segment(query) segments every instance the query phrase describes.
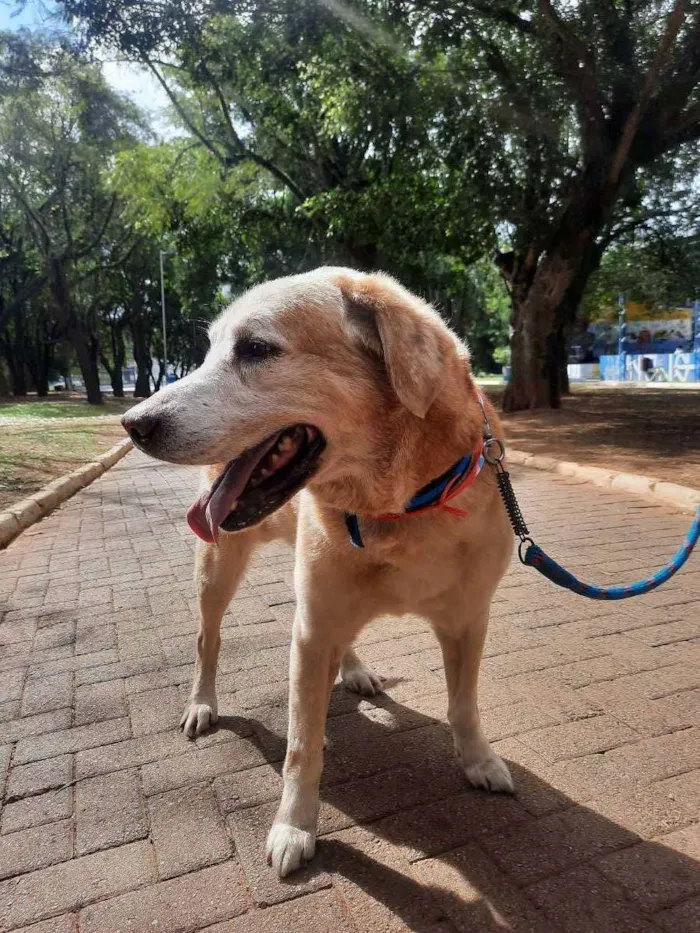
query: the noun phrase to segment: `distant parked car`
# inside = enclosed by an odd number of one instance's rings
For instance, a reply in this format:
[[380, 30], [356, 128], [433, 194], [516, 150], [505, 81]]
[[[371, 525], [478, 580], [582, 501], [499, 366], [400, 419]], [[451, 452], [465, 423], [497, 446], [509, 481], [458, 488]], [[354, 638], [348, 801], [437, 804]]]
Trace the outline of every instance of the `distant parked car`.
[[66, 390], [65, 381], [63, 380], [56, 380], [49, 383], [49, 389], [57, 392], [61, 392]]

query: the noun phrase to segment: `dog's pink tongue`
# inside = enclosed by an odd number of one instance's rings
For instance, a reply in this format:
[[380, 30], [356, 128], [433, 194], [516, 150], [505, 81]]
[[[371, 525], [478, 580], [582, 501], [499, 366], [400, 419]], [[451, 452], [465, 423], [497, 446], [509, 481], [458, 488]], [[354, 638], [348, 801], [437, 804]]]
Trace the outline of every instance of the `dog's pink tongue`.
[[207, 490], [198, 497], [188, 510], [186, 516], [187, 521], [190, 528], [200, 539], [209, 544], [216, 544], [216, 539], [211, 530], [208, 523], [206, 512], [207, 505], [209, 500], [210, 492]]
[[217, 542], [220, 525], [234, 509], [239, 498], [259, 462], [276, 442], [277, 434], [253, 448], [247, 451], [238, 459], [230, 461], [211, 489], [201, 494], [187, 512], [187, 521], [192, 531], [206, 543], [213, 544]]

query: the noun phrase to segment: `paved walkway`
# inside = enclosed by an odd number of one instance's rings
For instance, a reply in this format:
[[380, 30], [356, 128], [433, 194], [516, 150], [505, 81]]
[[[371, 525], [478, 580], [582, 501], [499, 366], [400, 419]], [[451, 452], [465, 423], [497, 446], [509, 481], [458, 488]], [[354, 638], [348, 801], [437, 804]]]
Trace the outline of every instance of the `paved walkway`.
[[[0, 931], [30, 928], [33, 933], [359, 933], [516, 931], [520, 933], [689, 933], [700, 928], [700, 560], [656, 594], [625, 604], [600, 605], [569, 596], [515, 565], [499, 593], [483, 669], [482, 706], [486, 731], [511, 763], [519, 793], [513, 799], [468, 790], [454, 761], [444, 718], [445, 698], [437, 646], [422, 622], [411, 618], [378, 622], [363, 638], [362, 656], [389, 678], [387, 695], [366, 702], [337, 689], [332, 702], [320, 822], [322, 838], [314, 865], [283, 884], [265, 867], [262, 849], [278, 796], [284, 747], [288, 626], [293, 610], [290, 551], [273, 547], [255, 561], [226, 623], [220, 666], [220, 729], [191, 744], [174, 728], [189, 687], [196, 625], [191, 573], [192, 539], [182, 516], [195, 491], [195, 473], [132, 455], [0, 555], [0, 791]], [[596, 581], [630, 578], [669, 556], [687, 527], [688, 517], [620, 495], [534, 472], [517, 471], [516, 485], [539, 540]]]

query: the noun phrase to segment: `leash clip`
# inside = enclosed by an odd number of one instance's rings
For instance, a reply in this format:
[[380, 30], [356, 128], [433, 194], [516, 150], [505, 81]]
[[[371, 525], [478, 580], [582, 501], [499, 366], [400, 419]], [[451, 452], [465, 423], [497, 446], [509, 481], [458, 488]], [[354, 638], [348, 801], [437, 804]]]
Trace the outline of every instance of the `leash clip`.
[[[505, 458], [505, 449], [503, 444], [498, 438], [485, 434], [484, 440], [483, 451], [484, 458], [486, 462], [493, 466], [499, 466]], [[495, 453], [491, 450], [495, 447]]]

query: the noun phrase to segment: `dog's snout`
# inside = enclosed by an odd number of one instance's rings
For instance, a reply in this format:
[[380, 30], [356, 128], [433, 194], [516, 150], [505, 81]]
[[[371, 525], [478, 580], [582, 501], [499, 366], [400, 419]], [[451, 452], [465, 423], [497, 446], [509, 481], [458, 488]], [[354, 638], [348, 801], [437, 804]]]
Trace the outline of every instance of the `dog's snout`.
[[156, 434], [160, 424], [160, 419], [157, 415], [149, 414], [145, 414], [134, 416], [127, 412], [122, 419], [122, 424], [134, 442], [141, 446], [145, 446]]

